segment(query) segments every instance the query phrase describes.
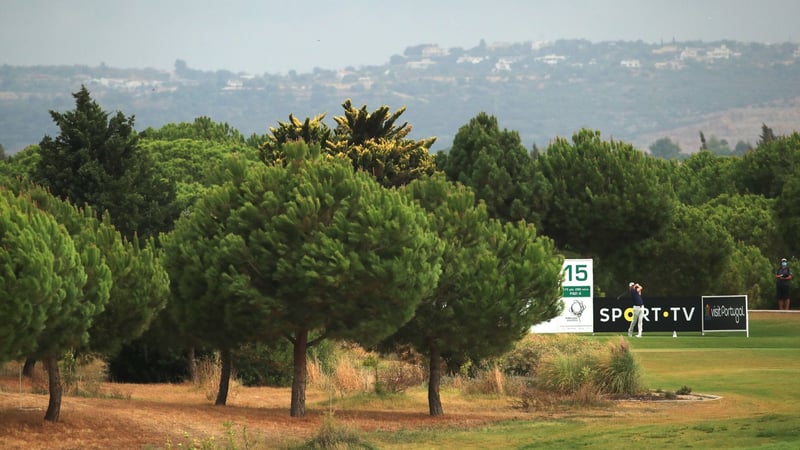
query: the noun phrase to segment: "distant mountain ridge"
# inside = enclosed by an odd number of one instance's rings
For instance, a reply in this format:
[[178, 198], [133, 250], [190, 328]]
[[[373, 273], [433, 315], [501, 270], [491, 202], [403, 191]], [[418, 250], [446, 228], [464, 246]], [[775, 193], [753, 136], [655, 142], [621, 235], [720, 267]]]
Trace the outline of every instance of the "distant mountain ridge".
[[727, 140], [732, 147], [739, 141], [755, 143], [764, 122], [780, 135], [800, 128], [800, 50], [796, 43], [764, 44], [729, 41], [652, 44], [619, 41], [594, 43], [583, 40], [552, 41], [481, 45], [467, 49], [423, 45], [407, 48], [403, 55], [392, 55], [386, 64], [280, 75], [197, 71], [178, 59], [172, 71], [79, 66], [0, 66], [0, 142], [10, 154], [57, 132], [47, 110], [63, 111], [75, 107], [71, 96], [83, 83], [105, 110], [135, 115], [137, 129], [193, 120], [200, 115], [229, 124], [245, 134], [264, 133], [291, 114], [304, 118], [326, 112], [328, 124], [334, 125], [332, 117], [342, 113], [341, 103], [350, 97], [354, 105], [375, 109], [386, 104], [393, 110], [408, 108], [402, 118], [414, 127], [411, 138], [438, 137], [434, 150], [449, 148], [458, 129], [482, 111], [496, 116], [501, 127], [519, 132], [525, 146], [543, 148], [556, 136], [568, 137], [583, 127], [600, 130], [604, 137], [627, 141], [644, 150], [658, 138], [668, 137], [689, 153], [699, 148], [699, 133]]

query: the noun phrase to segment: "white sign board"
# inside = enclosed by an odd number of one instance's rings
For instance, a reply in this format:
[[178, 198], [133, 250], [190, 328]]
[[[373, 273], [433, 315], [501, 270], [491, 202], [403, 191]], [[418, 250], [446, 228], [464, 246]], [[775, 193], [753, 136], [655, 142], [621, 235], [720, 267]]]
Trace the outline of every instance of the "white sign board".
[[537, 333], [593, 333], [593, 259], [566, 259], [563, 264], [562, 299], [564, 307], [562, 313], [549, 321], [534, 325], [530, 331]]

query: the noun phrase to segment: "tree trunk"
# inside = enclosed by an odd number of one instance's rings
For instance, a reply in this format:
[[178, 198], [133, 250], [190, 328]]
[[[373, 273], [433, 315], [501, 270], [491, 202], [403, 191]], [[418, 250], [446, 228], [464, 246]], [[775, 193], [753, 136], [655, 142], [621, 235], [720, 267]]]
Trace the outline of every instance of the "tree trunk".
[[214, 405], [220, 405], [224, 406], [226, 403], [229, 387], [232, 363], [232, 353], [229, 347], [221, 350], [221, 370], [218, 394]]
[[60, 413], [61, 402], [63, 391], [58, 364], [58, 358], [54, 353], [46, 357], [43, 362], [48, 373], [49, 389], [49, 399], [48, 408], [45, 415], [44, 420], [54, 422], [58, 422]]
[[291, 417], [304, 417], [305, 413], [305, 399], [307, 372], [307, 367], [306, 354], [308, 339], [308, 331], [304, 329], [298, 329], [295, 334], [293, 354], [293, 380], [292, 387], [291, 408], [290, 413]]
[[429, 406], [429, 412], [430, 416], [440, 416], [444, 415], [440, 397], [441, 363], [440, 351], [434, 344], [430, 349], [428, 398]]
[[193, 384], [198, 384], [198, 371], [196, 357], [195, 347], [193, 346], [189, 348], [188, 358], [188, 367], [190, 378]]
[[27, 358], [25, 361], [22, 371], [22, 375], [28, 378], [32, 378], [33, 377], [36, 361], [36, 359], [32, 358]]

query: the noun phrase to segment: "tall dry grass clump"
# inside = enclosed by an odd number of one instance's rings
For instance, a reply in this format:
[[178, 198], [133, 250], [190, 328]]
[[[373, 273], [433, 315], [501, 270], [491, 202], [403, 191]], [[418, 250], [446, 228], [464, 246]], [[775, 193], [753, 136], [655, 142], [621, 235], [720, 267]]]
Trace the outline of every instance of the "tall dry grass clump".
[[327, 413], [324, 418], [321, 425], [315, 436], [305, 442], [302, 448], [307, 449], [373, 449], [375, 447], [362, 438], [362, 434], [357, 428], [343, 424], [337, 421], [331, 413]]
[[367, 352], [356, 346], [337, 344], [329, 361], [325, 365], [317, 357], [309, 359], [307, 367], [308, 384], [331, 392], [335, 392], [338, 396], [342, 397], [349, 393], [358, 392], [366, 392], [372, 387], [373, 381], [370, 376], [369, 369], [364, 366], [362, 361], [367, 357]]
[[427, 374], [424, 367], [414, 361], [408, 361], [392, 357], [384, 358], [373, 352], [369, 352], [358, 346], [343, 344], [337, 344], [331, 360], [327, 363], [328, 370], [315, 358], [310, 359], [308, 365], [308, 377], [309, 385], [314, 385], [326, 390], [333, 392], [342, 397], [348, 394], [361, 392], [390, 393], [396, 393], [401, 392], [411, 387], [418, 386], [425, 382]]
[[332, 375], [332, 380], [335, 388], [342, 396], [348, 393], [357, 392], [366, 392], [374, 382], [369, 375], [369, 370], [362, 365], [355, 355], [349, 354], [345, 354], [339, 357]]
[[621, 337], [615, 341], [611, 341], [604, 347], [583, 349], [568, 353], [559, 350], [543, 356], [536, 374], [536, 382], [538, 387], [566, 394], [579, 394], [583, 397], [593, 399], [602, 394], [635, 394], [641, 390], [641, 369], [630, 348], [628, 342]]
[[465, 380], [460, 384], [467, 393], [474, 394], [502, 395], [506, 393], [506, 376], [496, 364], [485, 369], [479, 370], [475, 376]]
[[542, 359], [536, 374], [536, 381], [538, 387], [555, 391], [564, 394], [571, 394], [577, 392], [582, 385], [593, 381], [594, 372], [599, 355], [591, 351], [579, 351], [572, 353], [564, 353], [557, 351], [546, 355]]
[[536, 374], [542, 358], [553, 353], [565, 353], [570, 354], [585, 350], [587, 347], [596, 349], [600, 345], [593, 341], [582, 340], [577, 336], [569, 334], [536, 334], [530, 333], [517, 342], [512, 350], [498, 358], [498, 363], [505, 374], [513, 376], [532, 376]]
[[410, 388], [422, 385], [427, 381], [427, 373], [425, 368], [420, 364], [413, 361], [407, 361], [392, 359], [382, 361], [378, 366], [375, 377], [376, 381], [376, 391], [381, 392], [397, 393], [402, 392]]
[[[201, 358], [197, 361], [197, 378], [195, 382], [195, 386], [203, 391], [207, 400], [211, 401], [215, 400], [219, 391], [220, 380], [222, 371], [219, 353], [215, 352], [214, 354]], [[240, 385], [236, 378], [235, 369], [232, 368], [229, 383], [228, 395], [227, 399], [230, 401], [236, 398], [238, 394]]]
[[631, 395], [639, 393], [642, 389], [641, 370], [638, 361], [630, 350], [630, 344], [620, 336], [616, 341], [610, 341], [598, 361], [595, 378], [595, 382], [602, 392], [612, 394]]
[[90, 356], [76, 357], [73, 352], [67, 352], [59, 361], [59, 367], [64, 393], [68, 395], [87, 397], [102, 397], [106, 395], [102, 392], [103, 383], [108, 379], [108, 373], [107, 364], [104, 360]]

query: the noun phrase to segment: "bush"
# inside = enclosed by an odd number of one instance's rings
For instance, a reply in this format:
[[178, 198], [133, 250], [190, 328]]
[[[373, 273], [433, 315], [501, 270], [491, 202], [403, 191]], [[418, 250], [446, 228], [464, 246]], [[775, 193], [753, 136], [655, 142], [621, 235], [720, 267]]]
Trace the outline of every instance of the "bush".
[[539, 387], [564, 394], [573, 394], [585, 383], [593, 381], [594, 371], [597, 366], [598, 355], [585, 351], [579, 351], [574, 353], [555, 352], [547, 355], [543, 358], [536, 374], [536, 380]]
[[466, 392], [473, 394], [492, 394], [497, 395], [505, 393], [506, 378], [502, 371], [496, 365], [493, 368], [481, 370], [476, 376], [469, 379], [465, 384]]
[[70, 395], [86, 397], [103, 397], [101, 392], [102, 384], [107, 378], [107, 369], [104, 361], [87, 355], [76, 355], [71, 351], [65, 353], [63, 357], [58, 361], [64, 393]]
[[595, 374], [595, 382], [602, 392], [610, 394], [618, 394], [631, 395], [639, 393], [641, 389], [641, 374], [639, 365], [630, 349], [629, 343], [621, 337], [618, 340], [609, 342], [605, 352], [598, 361], [598, 365]]
[[[141, 383], [178, 383], [189, 378], [187, 358], [183, 351], [176, 348], [162, 348], [149, 342], [144, 337], [124, 345], [118, 354], [109, 359], [108, 370], [109, 379], [114, 382]], [[198, 357], [205, 353], [198, 351]]]
[[239, 347], [233, 354], [233, 364], [236, 370], [238, 379], [244, 386], [261, 386], [286, 387], [291, 385], [293, 373], [293, 349], [291, 343], [286, 339], [280, 339], [270, 344], [246, 344]]
[[417, 364], [411, 362], [395, 360], [385, 360], [378, 365], [377, 369], [376, 391], [381, 390], [392, 393], [402, 392], [409, 388], [423, 384], [427, 379], [427, 374], [423, 367]]
[[353, 449], [358, 448], [371, 449], [375, 447], [362, 439], [358, 430], [347, 426], [341, 425], [334, 419], [333, 414], [326, 414], [319, 430], [315, 436], [304, 444], [302, 448], [315, 449], [333, 449], [344, 448]]
[[528, 334], [515, 344], [515, 348], [498, 358], [498, 364], [506, 375], [517, 376], [532, 376], [536, 373], [540, 362], [543, 356], [554, 353], [573, 353], [581, 351], [587, 347], [594, 348], [600, 346], [596, 342], [583, 340], [574, 335], [548, 334]]
[[582, 390], [589, 394], [593, 389], [602, 394], [620, 394], [631, 395], [639, 393], [641, 389], [641, 375], [638, 363], [630, 350], [628, 342], [620, 338], [616, 341], [610, 342], [605, 348], [584, 346], [570, 352], [553, 350], [542, 357], [535, 378], [538, 386], [544, 389], [549, 389], [564, 394], [575, 394]]

